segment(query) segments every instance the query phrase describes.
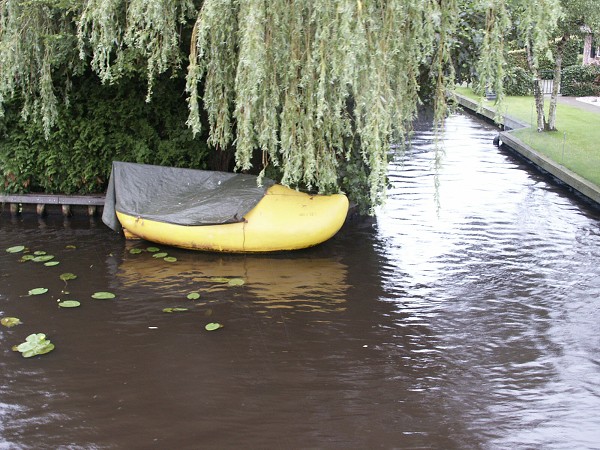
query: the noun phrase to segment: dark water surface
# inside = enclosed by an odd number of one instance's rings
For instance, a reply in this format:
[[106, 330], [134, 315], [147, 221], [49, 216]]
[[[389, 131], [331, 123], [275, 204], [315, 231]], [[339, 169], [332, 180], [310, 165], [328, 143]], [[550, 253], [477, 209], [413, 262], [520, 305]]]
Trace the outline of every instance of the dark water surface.
[[[491, 144], [496, 131], [468, 116], [458, 115], [448, 120], [444, 140], [445, 154], [435, 177], [433, 136], [428, 125], [416, 133], [413, 148], [390, 167], [390, 200], [373, 221], [349, 224], [331, 241], [311, 250], [267, 256], [220, 255], [165, 249], [179, 261], [171, 263], [152, 258], [151, 253], [131, 254], [130, 248], [146, 248], [150, 243], [127, 243], [98, 221], [1, 217], [0, 226], [0, 316], [18, 316], [24, 324], [12, 328], [0, 327], [0, 449], [95, 449], [298, 448], [565, 449], [600, 448], [600, 215]], [[26, 360], [10, 349], [32, 332], [45, 332], [57, 348], [51, 353]], [[17, 263], [21, 255], [5, 253], [4, 249], [19, 244], [52, 253], [61, 264], [50, 268], [34, 262]], [[243, 277], [246, 285], [228, 288], [211, 277]], [[80, 299], [81, 308], [59, 309], [56, 299]], [[94, 300], [89, 297], [95, 291], [114, 291], [116, 300]], [[58, 275], [72, 271], [79, 277], [65, 285]], [[221, 322], [225, 328], [207, 333], [205, 323]], [[36, 286], [50, 290], [42, 296], [26, 296]], [[165, 314], [166, 307], [188, 307], [188, 312]], [[193, 290], [202, 294], [198, 301], [185, 298]]]

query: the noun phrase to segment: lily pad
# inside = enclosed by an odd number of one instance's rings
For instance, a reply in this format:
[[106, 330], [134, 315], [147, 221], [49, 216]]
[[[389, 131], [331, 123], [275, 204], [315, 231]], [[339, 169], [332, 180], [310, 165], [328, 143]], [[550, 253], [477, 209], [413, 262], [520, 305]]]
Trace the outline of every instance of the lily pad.
[[154, 253], [159, 252], [160, 249], [158, 247], [154, 247], [150, 246], [152, 247], [147, 247], [146, 250], [151, 253]]
[[192, 292], [187, 295], [187, 298], [191, 300], [195, 300], [200, 298], [200, 294], [197, 292]]
[[44, 294], [49, 291], [48, 290], [47, 288], [35, 288], [28, 291], [29, 296], [30, 295], [39, 295]]
[[241, 286], [245, 284], [245, 280], [241, 278], [232, 278], [234, 279], [230, 279], [227, 283], [228, 286]]
[[65, 282], [71, 280], [78, 278], [76, 277], [78, 276], [72, 273], [64, 273], [59, 276], [59, 278]]
[[78, 248], [74, 245], [67, 245], [66, 244], [65, 249], [75, 249]]
[[92, 295], [91, 297], [95, 299], [112, 299], [116, 297], [115, 294], [114, 294], [110, 292], [106, 292], [100, 291], [102, 292], [97, 292]]
[[138, 248], [134, 248], [129, 251], [130, 254], [138, 254], [142, 253], [142, 250]]
[[79, 307], [81, 303], [79, 301], [75, 300], [65, 300], [58, 303], [59, 308], [60, 307], [65, 308], [70, 308]]
[[47, 339], [45, 334], [41, 333], [33, 334], [29, 335], [26, 339], [26, 341], [12, 348], [21, 353], [23, 357], [28, 358], [33, 356], [40, 355], [48, 353], [53, 350], [54, 350], [55, 346]]
[[173, 308], [169, 307], [170, 308], [164, 308], [162, 311], [166, 313], [182, 312], [189, 311], [189, 309], [188, 308], [174, 307]]
[[44, 265], [50, 267], [55, 266], [60, 264], [60, 262], [58, 261], [48, 261], [50, 262], [45, 262]]
[[230, 280], [230, 278], [220, 277], [213, 277], [210, 279], [212, 282], [219, 283], [228, 283]]
[[6, 327], [12, 327], [18, 325], [22, 323], [19, 318], [13, 317], [5, 317], [1, 319], [0, 320], [0, 324]]
[[164, 252], [154, 253], [153, 256], [155, 258], [164, 258], [168, 256], [168, 253]]
[[55, 257], [52, 255], [39, 255], [41, 256], [36, 256], [33, 258], [32, 259], [33, 262], [46, 262], [51, 260]]
[[170, 262], [176, 262], [177, 260], [177, 258], [173, 257], [167, 257], [163, 258], [165, 260], [163, 261]]
[[35, 251], [33, 254], [36, 256], [42, 256], [47, 254], [47, 252], [45, 251]]
[[213, 322], [205, 325], [205, 329], [208, 331], [214, 331], [219, 329], [223, 327], [223, 325], [219, 323]]
[[17, 253], [23, 251], [25, 248], [25, 246], [21, 245], [16, 245], [18, 246], [13, 246], [6, 249], [6, 252], [11, 253]]
[[30, 254], [26, 254], [22, 256], [21, 259], [22, 262], [29, 261], [34, 259], [34, 256]]

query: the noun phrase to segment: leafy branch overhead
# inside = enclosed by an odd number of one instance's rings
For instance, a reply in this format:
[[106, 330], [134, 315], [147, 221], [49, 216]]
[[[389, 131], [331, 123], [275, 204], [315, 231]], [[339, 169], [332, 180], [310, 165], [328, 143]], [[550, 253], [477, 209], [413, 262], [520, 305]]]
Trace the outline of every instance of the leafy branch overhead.
[[59, 102], [70, 89], [72, 77], [91, 69], [104, 83], [111, 84], [129, 76], [144, 73], [147, 80], [147, 101], [151, 100], [154, 88], [164, 74], [186, 73], [189, 114], [187, 124], [197, 134], [201, 129], [202, 117], [206, 117], [209, 144], [221, 149], [235, 146], [236, 167], [244, 171], [257, 163], [252, 154], [263, 152], [261, 169], [276, 168], [284, 185], [301, 185], [324, 192], [337, 190], [344, 161], [357, 157], [366, 167], [366, 191], [373, 206], [385, 196], [387, 160], [391, 144], [401, 142], [407, 134], [426, 84], [432, 95], [438, 121], [444, 120], [448, 95], [454, 81], [453, 52], [459, 43], [458, 19], [466, 14], [484, 14], [485, 21], [479, 69], [481, 84], [494, 88], [501, 96], [505, 46], [512, 11], [522, 15], [520, 24], [527, 24], [528, 18], [552, 18], [534, 23], [537, 36], [544, 37], [555, 24], [559, 9], [559, 0], [536, 2], [525, 0], [393, 0], [27, 0], [0, 0], [0, 108], [10, 98], [19, 97], [24, 101], [23, 114], [41, 121], [47, 136], [56, 122]]

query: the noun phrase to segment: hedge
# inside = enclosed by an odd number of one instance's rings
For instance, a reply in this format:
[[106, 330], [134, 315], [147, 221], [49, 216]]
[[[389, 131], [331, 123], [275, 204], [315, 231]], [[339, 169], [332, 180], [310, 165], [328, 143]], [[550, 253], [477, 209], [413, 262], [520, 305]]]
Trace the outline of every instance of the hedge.
[[572, 65], [574, 66], [565, 67], [562, 72], [562, 78], [561, 91], [562, 95], [567, 96], [583, 97], [588, 96], [600, 96], [600, 66], [588, 66]]
[[205, 168], [208, 151], [205, 141], [199, 137], [195, 138], [185, 124], [188, 111], [183, 93], [185, 81], [174, 79], [163, 80], [155, 85], [154, 97], [150, 103], [146, 103], [146, 81], [138, 79], [121, 80], [120, 84], [103, 86], [93, 74], [75, 80], [69, 105], [63, 104], [59, 105], [59, 118], [48, 139], [45, 138], [41, 123], [30, 118], [26, 120], [21, 117], [19, 102], [14, 102], [8, 106], [5, 116], [0, 122], [0, 191], [9, 193], [44, 192], [51, 193], [80, 194], [101, 192], [105, 190], [112, 161], [117, 160], [163, 165]]

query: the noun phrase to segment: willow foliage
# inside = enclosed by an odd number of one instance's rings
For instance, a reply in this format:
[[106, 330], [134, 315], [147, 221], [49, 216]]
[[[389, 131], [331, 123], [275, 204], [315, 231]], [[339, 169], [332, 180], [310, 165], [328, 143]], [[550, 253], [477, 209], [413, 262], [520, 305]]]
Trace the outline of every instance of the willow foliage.
[[51, 2], [2, 0], [0, 4], [0, 118], [4, 113], [3, 105], [7, 98], [18, 96], [24, 100], [22, 115], [26, 119], [32, 116], [41, 120], [47, 134], [56, 119], [58, 101], [54, 79], [55, 72], [62, 72], [64, 85], [68, 87], [70, 73], [76, 72], [78, 65], [69, 49], [73, 47], [73, 19], [69, 9], [60, 11], [52, 6]]
[[[192, 31], [187, 72], [188, 124], [195, 133], [201, 130], [201, 117], [207, 116], [209, 143], [220, 149], [235, 147], [236, 169], [247, 170], [254, 164], [253, 153], [262, 152], [262, 170], [271, 165], [279, 170], [284, 184], [307, 187], [324, 192], [338, 189], [339, 170], [357, 155], [366, 177], [371, 205], [377, 205], [385, 196], [387, 163], [390, 145], [404, 140], [416, 113], [423, 81], [430, 85], [438, 122], [442, 122], [454, 78], [451, 50], [458, 45], [455, 28], [460, 14], [486, 10], [487, 18], [479, 70], [482, 84], [502, 93], [505, 39], [511, 26], [512, 11], [535, 18], [551, 17], [557, 0], [476, 0], [472, 2], [449, 0], [0, 0], [0, 106], [9, 97], [20, 96], [25, 100], [24, 115], [35, 111], [48, 134], [55, 119], [61, 82], [87, 65], [106, 83], [114, 83], [127, 73], [144, 73], [148, 81], [148, 101], [158, 76], [169, 71], [178, 73], [190, 42], [182, 39], [182, 27]], [[553, 23], [535, 22], [536, 36], [544, 38]]]
[[448, 66], [448, 41], [436, 46], [437, 39], [452, 35], [452, 16], [457, 13], [455, 1], [293, 0], [206, 0], [197, 19], [188, 82], [191, 112], [189, 123], [195, 131], [200, 131], [200, 111], [197, 99], [199, 82], [204, 79], [204, 105], [209, 117], [211, 144], [224, 148], [235, 143], [237, 169], [250, 169], [254, 149], [262, 150], [264, 166], [271, 164], [281, 169], [283, 184], [304, 185], [324, 191], [337, 189], [337, 170], [339, 162], [350, 157], [350, 148], [358, 141], [362, 158], [369, 168], [370, 199], [376, 205], [384, 192], [389, 143], [402, 137], [415, 115], [418, 102], [420, 68], [431, 57], [437, 72], [440, 105], [445, 104], [445, 89], [451, 81], [445, 71]]
[[87, 52], [91, 53], [91, 66], [104, 82], [113, 82], [131, 69], [130, 65], [134, 62], [136, 57], [146, 61], [146, 73], [148, 80], [148, 90], [147, 101], [151, 100], [153, 83], [156, 76], [174, 67], [178, 67], [181, 59], [179, 25], [184, 23], [196, 12], [192, 0], [87, 0], [82, 2], [82, 11], [77, 23], [77, 32], [81, 59], [86, 60]]

